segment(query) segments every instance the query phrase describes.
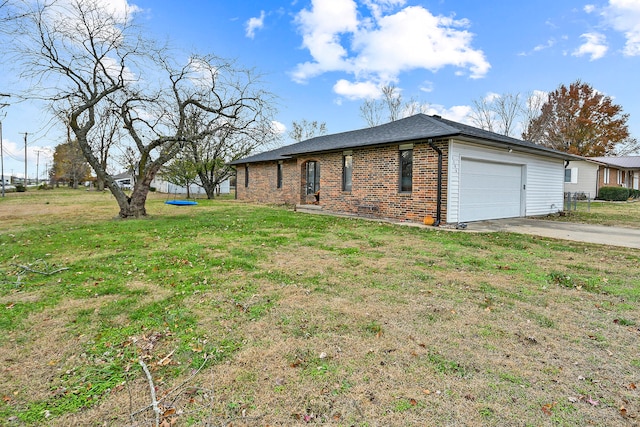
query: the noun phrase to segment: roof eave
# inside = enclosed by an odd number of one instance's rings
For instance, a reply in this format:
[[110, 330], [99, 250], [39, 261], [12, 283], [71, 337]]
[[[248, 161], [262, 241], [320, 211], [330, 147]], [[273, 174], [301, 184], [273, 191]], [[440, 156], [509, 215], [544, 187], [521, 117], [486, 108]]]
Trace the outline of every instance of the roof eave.
[[477, 136], [462, 134], [461, 132], [459, 139], [466, 142], [477, 143], [481, 143], [482, 145], [489, 146], [496, 148], [504, 148], [531, 154], [544, 155], [548, 157], [552, 157], [564, 160], [585, 160], [582, 157], [567, 153], [562, 152], [541, 146], [531, 146], [520, 143], [516, 140], [510, 142], [481, 138]]

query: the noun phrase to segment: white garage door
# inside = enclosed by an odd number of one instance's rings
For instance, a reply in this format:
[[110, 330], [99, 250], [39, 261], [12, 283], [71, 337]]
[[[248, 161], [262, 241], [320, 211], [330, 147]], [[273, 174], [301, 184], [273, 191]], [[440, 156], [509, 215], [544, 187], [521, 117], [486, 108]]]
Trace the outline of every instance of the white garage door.
[[460, 201], [459, 222], [516, 217], [521, 216], [522, 194], [522, 166], [509, 164], [487, 162], [478, 160], [462, 159], [461, 166]]

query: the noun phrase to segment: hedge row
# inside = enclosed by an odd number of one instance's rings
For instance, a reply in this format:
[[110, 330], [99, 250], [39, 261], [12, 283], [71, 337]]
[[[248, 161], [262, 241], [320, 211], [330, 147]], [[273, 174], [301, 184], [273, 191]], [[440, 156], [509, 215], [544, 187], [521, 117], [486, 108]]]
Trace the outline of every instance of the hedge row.
[[636, 190], [622, 187], [601, 187], [598, 193], [598, 199], [610, 201], [623, 201], [627, 200], [631, 198], [640, 198], [640, 190]]

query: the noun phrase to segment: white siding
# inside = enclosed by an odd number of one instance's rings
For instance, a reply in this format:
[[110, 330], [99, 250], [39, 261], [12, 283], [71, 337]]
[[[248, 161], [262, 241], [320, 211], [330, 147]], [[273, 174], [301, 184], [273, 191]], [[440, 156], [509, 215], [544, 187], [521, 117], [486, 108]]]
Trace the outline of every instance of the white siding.
[[563, 206], [564, 160], [555, 159], [544, 156], [517, 152], [516, 150], [510, 152], [506, 149], [499, 149], [451, 140], [449, 151], [448, 193], [447, 202], [447, 223], [454, 223], [459, 222], [460, 203], [460, 186], [461, 162], [463, 158], [517, 165], [521, 165], [523, 169], [522, 184], [526, 187], [523, 192], [524, 202], [524, 210], [523, 215], [528, 216], [543, 215], [560, 211]]
[[584, 161], [570, 161], [567, 168], [573, 169], [577, 169], [577, 182], [573, 183], [564, 182], [564, 191], [573, 193], [578, 192], [589, 193], [592, 198], [595, 198], [597, 194], [597, 179], [598, 165], [592, 162]]

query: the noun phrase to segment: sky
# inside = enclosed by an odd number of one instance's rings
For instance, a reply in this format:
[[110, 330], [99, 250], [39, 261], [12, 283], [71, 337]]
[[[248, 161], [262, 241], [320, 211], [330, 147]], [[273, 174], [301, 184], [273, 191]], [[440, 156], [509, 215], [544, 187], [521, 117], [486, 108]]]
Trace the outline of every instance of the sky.
[[[102, 0], [118, 8], [129, 7], [146, 34], [187, 52], [208, 53], [231, 59], [261, 74], [264, 88], [277, 96], [277, 123], [284, 132], [284, 143], [292, 142], [286, 136], [292, 122], [301, 120], [325, 122], [329, 134], [367, 127], [359, 111], [364, 99], [380, 97], [380, 88], [386, 85], [396, 85], [404, 100], [418, 101], [427, 113], [471, 124], [469, 115], [474, 101], [500, 94], [546, 93], [580, 79], [613, 99], [629, 116], [629, 128], [633, 137], [640, 138], [640, 0], [525, 0], [518, 2], [503, 0], [421, 0], [263, 0], [258, 2], [209, 0]], [[12, 103], [12, 98], [0, 98], [0, 103], [12, 104], [0, 110], [3, 126], [3, 155], [5, 175], [23, 176], [24, 172], [24, 133], [27, 133], [27, 176], [43, 179], [51, 159], [50, 153], [64, 134], [51, 129], [49, 116], [41, 105], [26, 102]], [[0, 93], [11, 94], [16, 82], [7, 76], [8, 70], [0, 63]]]

